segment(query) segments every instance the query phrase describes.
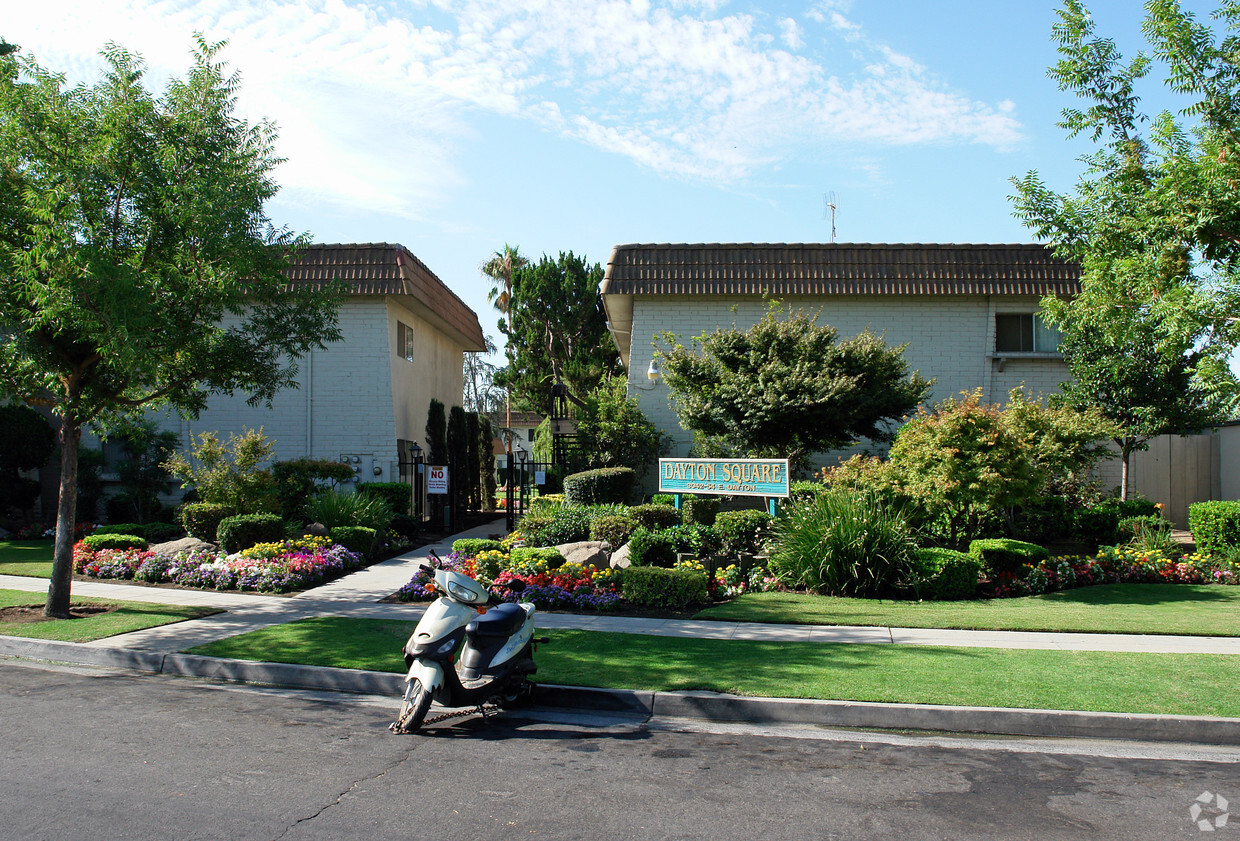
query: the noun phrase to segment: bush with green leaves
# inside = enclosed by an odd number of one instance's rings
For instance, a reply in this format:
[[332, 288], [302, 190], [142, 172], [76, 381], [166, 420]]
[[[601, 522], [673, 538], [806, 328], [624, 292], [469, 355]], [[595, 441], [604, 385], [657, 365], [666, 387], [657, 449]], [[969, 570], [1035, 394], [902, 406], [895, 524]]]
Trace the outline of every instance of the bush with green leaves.
[[408, 541], [412, 541], [416, 540], [421, 531], [421, 522], [419, 518], [409, 515], [398, 515], [394, 516], [389, 524], [389, 528]]
[[230, 434], [227, 443], [222, 443], [215, 432], [201, 432], [189, 458], [180, 452], [173, 453], [164, 464], [170, 472], [195, 489], [202, 501], [226, 506], [236, 513], [275, 512], [280, 506], [278, 490], [271, 471], [260, 467], [274, 454], [274, 443], [267, 440], [261, 429], [246, 429], [241, 435]]
[[332, 460], [301, 458], [275, 462], [270, 469], [282, 517], [291, 522], [300, 523], [306, 521], [305, 508], [307, 501], [318, 492], [353, 479], [353, 470], [349, 464]]
[[317, 522], [330, 529], [340, 526], [360, 526], [380, 531], [386, 528], [392, 519], [393, 515], [386, 501], [381, 497], [339, 490], [326, 490], [308, 500], [306, 506], [306, 514], [312, 522]]
[[1117, 539], [1119, 515], [1116, 509], [1108, 507], [1090, 506], [1071, 513], [1071, 532], [1073, 536], [1087, 543], [1098, 545], [1114, 543]]
[[870, 597], [887, 593], [909, 578], [915, 546], [910, 528], [899, 509], [879, 496], [840, 488], [800, 503], [793, 503], [772, 525], [769, 543], [769, 569], [783, 580], [821, 595]]
[[670, 528], [681, 523], [681, 514], [674, 506], [652, 503], [632, 507], [629, 511], [630, 516], [641, 526], [649, 530], [654, 531]]
[[638, 522], [628, 513], [619, 513], [598, 516], [590, 522], [590, 540], [608, 542], [613, 548], [619, 548], [629, 541], [631, 535], [638, 526]]
[[146, 525], [135, 523], [115, 523], [117, 524], [100, 525], [95, 527], [92, 534], [96, 535], [105, 534], [125, 534], [141, 536], [145, 537]]
[[149, 544], [154, 545], [178, 539], [185, 534], [184, 529], [175, 524], [158, 522], [146, 523], [143, 533]]
[[462, 538], [454, 541], [451, 548], [452, 552], [465, 557], [475, 557], [483, 551], [503, 551], [504, 547], [502, 541], [482, 538]]
[[696, 604], [703, 604], [709, 601], [707, 576], [702, 572], [663, 568], [652, 566], [634, 566], [624, 571], [621, 586], [622, 596], [632, 604], [655, 608], [683, 609]]
[[791, 483], [789, 489], [789, 496], [788, 503], [801, 502], [807, 501], [827, 491], [827, 486], [821, 482], [817, 481], [802, 480]]
[[747, 553], [755, 554], [759, 553], [773, 519], [767, 512], [750, 509], [721, 512], [716, 519], [714, 527], [722, 542], [722, 551], [732, 554]]
[[682, 519], [685, 524], [696, 523], [708, 526], [713, 525], [718, 514], [721, 502], [720, 497], [689, 494], [682, 497]]
[[339, 525], [329, 528], [328, 533], [332, 541], [365, 558], [369, 558], [374, 550], [377, 533], [376, 529], [364, 526]]
[[677, 550], [676, 535], [670, 530], [652, 531], [644, 527], [638, 527], [631, 535], [628, 543], [629, 549], [629, 560], [633, 566], [651, 566], [670, 567], [675, 563]]
[[917, 597], [926, 600], [957, 600], [973, 598], [976, 594], [978, 582], [982, 569], [981, 560], [964, 552], [943, 548], [923, 548], [915, 551], [912, 563], [913, 576], [911, 585]]
[[188, 535], [209, 542], [215, 542], [219, 523], [223, 519], [236, 513], [234, 509], [224, 505], [206, 502], [183, 503], [179, 512], [182, 525]]
[[570, 475], [564, 479], [564, 494], [568, 504], [597, 504], [614, 503], [625, 504], [630, 500], [637, 473], [632, 468], [622, 467], [612, 467], [585, 471]]
[[649, 504], [665, 505], [674, 507], [675, 503], [675, 494], [657, 493], [650, 496]]
[[522, 539], [527, 545], [536, 546], [547, 545], [543, 539], [543, 531], [551, 525], [552, 519], [549, 513], [529, 513], [522, 517], [518, 524], [517, 531]]
[[410, 484], [402, 482], [364, 482], [356, 485], [356, 493], [373, 496], [383, 499], [394, 516], [402, 514], [408, 515], [412, 508], [412, 498], [413, 490]]
[[222, 551], [232, 554], [245, 550], [259, 543], [278, 543], [284, 539], [284, 523], [278, 514], [243, 514], [224, 518], [217, 527], [217, 541]]
[[1013, 539], [999, 538], [973, 540], [969, 545], [969, 554], [980, 560], [987, 575], [991, 577], [999, 576], [1018, 575], [1025, 564], [1034, 565], [1049, 559], [1049, 552], [1039, 545]]
[[1204, 501], [1193, 503], [1189, 506], [1189, 528], [1198, 551], [1214, 554], [1227, 555], [1240, 546], [1240, 501]]
[[720, 553], [722, 549], [722, 540], [717, 531], [711, 526], [698, 523], [688, 523], [673, 527], [668, 530], [673, 536], [677, 553], [691, 554], [700, 559], [712, 557]]
[[146, 540], [140, 536], [128, 534], [95, 534], [83, 538], [81, 542], [94, 553], [106, 549], [118, 550], [131, 549], [146, 549], [148, 545]]
[[539, 567], [548, 571], [557, 569], [565, 563], [565, 558], [555, 549], [551, 547], [536, 548], [530, 547], [518, 547], [511, 550], [509, 558], [508, 569], [514, 573], [524, 575], [535, 574], [539, 571]]
[[1104, 510], [1110, 510], [1115, 512], [1119, 519], [1142, 516], [1154, 516], [1159, 514], [1159, 508], [1156, 503], [1146, 499], [1137, 497], [1130, 497], [1126, 499], [1121, 499], [1117, 497], [1107, 497], [1097, 502], [1095, 507]]

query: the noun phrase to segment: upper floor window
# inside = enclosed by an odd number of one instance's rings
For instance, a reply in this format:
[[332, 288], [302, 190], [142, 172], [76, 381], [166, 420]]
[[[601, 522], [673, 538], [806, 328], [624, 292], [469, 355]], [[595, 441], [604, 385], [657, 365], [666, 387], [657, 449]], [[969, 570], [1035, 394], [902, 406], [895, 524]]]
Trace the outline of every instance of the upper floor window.
[[1045, 322], [1040, 314], [996, 314], [996, 334], [995, 349], [996, 353], [1054, 353], [1058, 351], [1061, 333]]
[[414, 361], [414, 333], [411, 327], [402, 322], [398, 321], [397, 328], [397, 333], [396, 352], [397, 356], [409, 361]]

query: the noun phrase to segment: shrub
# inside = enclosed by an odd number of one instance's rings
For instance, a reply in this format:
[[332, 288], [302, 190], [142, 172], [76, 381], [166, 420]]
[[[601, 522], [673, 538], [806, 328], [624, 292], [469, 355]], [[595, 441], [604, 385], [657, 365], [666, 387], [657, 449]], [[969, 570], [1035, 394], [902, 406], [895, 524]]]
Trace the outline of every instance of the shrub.
[[949, 549], [928, 548], [916, 550], [913, 557], [914, 587], [918, 597], [927, 600], [947, 600], [968, 599], [975, 596], [982, 567], [980, 559], [965, 553]]
[[766, 512], [754, 510], [740, 510], [720, 513], [716, 519], [714, 527], [722, 542], [722, 547], [725, 552], [736, 554], [743, 552], [750, 553], [758, 553], [763, 538], [772, 521], [772, 517]]
[[215, 432], [202, 432], [192, 447], [192, 459], [179, 452], [173, 453], [165, 464], [170, 472], [197, 490], [203, 501], [226, 506], [236, 513], [250, 513], [274, 510], [280, 506], [277, 488], [271, 471], [259, 469], [259, 465], [269, 459], [274, 452], [274, 444], [266, 439], [260, 426], [259, 430], [247, 429], [240, 435], [230, 434], [227, 443], [222, 443]]
[[518, 532], [527, 545], [538, 546], [545, 545], [547, 541], [543, 541], [543, 531], [552, 524], [552, 518], [546, 514], [525, 514], [518, 524]]
[[214, 503], [200, 502], [182, 504], [180, 511], [180, 518], [187, 534], [204, 541], [215, 542], [219, 523], [226, 517], [234, 515], [235, 511], [227, 506]]
[[789, 490], [789, 504], [797, 502], [806, 502], [816, 497], [827, 490], [827, 486], [821, 482], [815, 481], [802, 481], [791, 482]]
[[567, 502], [572, 504], [627, 503], [631, 496], [637, 473], [632, 468], [622, 467], [613, 467], [585, 471], [568, 476], [564, 480], [564, 494]]
[[675, 502], [675, 494], [656, 493], [651, 496], [650, 501], [651, 504], [674, 506]]
[[322, 483], [329, 482], [335, 484], [349, 480], [354, 476], [351, 465], [337, 461], [302, 458], [277, 462], [270, 468], [282, 517], [290, 522], [303, 522], [305, 518], [305, 506], [310, 497], [323, 488]]
[[601, 515], [593, 519], [590, 524], [590, 540], [606, 541], [614, 548], [619, 548], [629, 541], [631, 535], [638, 526], [638, 522], [628, 513]]
[[551, 516], [556, 509], [566, 504], [565, 495], [556, 493], [557, 494], [541, 494], [530, 501], [527, 509], [527, 513], [539, 515]]
[[722, 548], [722, 541], [718, 533], [713, 527], [697, 523], [691, 523], [674, 527], [668, 531], [672, 533], [677, 553], [690, 553], [699, 558], [706, 558], [718, 554]]
[[1014, 532], [1016, 536], [1031, 542], [1043, 542], [1055, 540], [1070, 535], [1072, 531], [1072, 521], [1067, 500], [1058, 496], [1043, 496], [1034, 499], [1017, 511], [1014, 517]]
[[217, 537], [220, 548], [226, 553], [231, 554], [247, 549], [259, 543], [272, 543], [281, 541], [284, 536], [284, 527], [282, 519], [277, 514], [244, 514], [223, 518], [217, 528]]
[[1072, 514], [1071, 523], [1072, 533], [1079, 539], [1088, 543], [1099, 544], [1110, 544], [1116, 542], [1119, 517], [1118, 511], [1110, 507], [1092, 506], [1091, 507], [1077, 510]]
[[1049, 552], [1044, 548], [1035, 544], [1010, 539], [996, 538], [973, 540], [969, 546], [969, 554], [978, 559], [989, 576], [1016, 575], [1026, 564], [1035, 566], [1049, 558]]
[[684, 524], [697, 523], [709, 526], [713, 525], [718, 514], [720, 505], [720, 498], [711, 496], [685, 495], [682, 499], [682, 516]]
[[348, 550], [364, 557], [369, 557], [374, 546], [377, 532], [374, 528], [362, 526], [339, 525], [329, 528], [329, 535], [334, 543], [344, 546]]
[[554, 510], [550, 516], [550, 521], [541, 531], [541, 545], [552, 546], [589, 539], [593, 512], [590, 507], [573, 504], [567, 504]]
[[875, 495], [840, 488], [823, 494], [807, 502], [793, 504], [771, 528], [769, 568], [781, 579], [821, 595], [871, 596], [886, 592], [908, 577], [915, 548], [909, 527], [897, 508]]
[[92, 552], [108, 549], [118, 550], [133, 549], [146, 549], [148, 544], [144, 538], [136, 535], [128, 534], [95, 534], [82, 539], [81, 543], [85, 545]]
[[1114, 497], [1109, 497], [1099, 501], [1094, 507], [1103, 510], [1114, 511], [1119, 519], [1131, 517], [1157, 515], [1159, 511], [1158, 505], [1151, 501], [1140, 498], [1131, 498], [1124, 500]]
[[1193, 503], [1189, 507], [1189, 527], [1198, 550], [1203, 552], [1224, 554], [1240, 545], [1240, 501], [1206, 501]]
[[652, 531], [670, 528], [680, 523], [680, 513], [674, 506], [652, 503], [633, 507], [628, 511], [638, 525]]
[[626, 570], [622, 578], [621, 588], [623, 597], [633, 604], [650, 607], [682, 609], [691, 605], [705, 603], [708, 599], [708, 578], [703, 572], [665, 569], [656, 567], [636, 566]]
[[146, 524], [143, 534], [148, 541], [148, 543], [153, 545], [174, 540], [184, 535], [184, 530], [180, 527], [170, 523], [152, 522]]
[[341, 526], [362, 526], [378, 531], [386, 528], [393, 516], [385, 500], [377, 496], [333, 490], [329, 490], [311, 498], [306, 504], [306, 514], [312, 521], [320, 523], [329, 529]]
[[408, 515], [412, 508], [412, 497], [413, 489], [409, 484], [401, 482], [367, 482], [356, 485], [356, 493], [376, 497], [384, 500], [393, 516], [404, 514]]
[[631, 534], [629, 542], [630, 562], [635, 566], [652, 566], [671, 567], [676, 561], [676, 538], [674, 533], [669, 530], [652, 531], [644, 527], [639, 527]]
[[554, 548], [540, 548], [518, 547], [511, 551], [509, 559], [508, 570], [518, 574], [532, 574], [536, 567], [540, 566], [549, 571], [557, 569], [565, 563], [565, 558]]
[[482, 552], [490, 550], [497, 550], [502, 551], [503, 547], [502, 541], [476, 538], [462, 538], [453, 542], [451, 549], [453, 553], [465, 557], [476, 557]]
[[392, 518], [389, 527], [399, 535], [411, 541], [415, 540], [420, 532], [421, 528], [421, 524], [418, 518], [409, 515], [399, 514]]
[[135, 523], [117, 523], [119, 524], [101, 525], [96, 527], [93, 532], [94, 535], [111, 534], [125, 534], [130, 535], [145, 536], [146, 525]]

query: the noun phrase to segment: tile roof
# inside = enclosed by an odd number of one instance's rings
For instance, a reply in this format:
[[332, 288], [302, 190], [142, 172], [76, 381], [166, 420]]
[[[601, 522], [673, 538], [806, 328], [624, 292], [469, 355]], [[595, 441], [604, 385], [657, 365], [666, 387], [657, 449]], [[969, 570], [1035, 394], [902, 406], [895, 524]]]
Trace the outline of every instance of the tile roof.
[[865, 243], [771, 244], [740, 243], [736, 244], [627, 244], [614, 247], [601, 289], [603, 295], [1029, 295], [1071, 295], [1079, 292], [1080, 266], [1054, 257], [1048, 247], [1036, 244], [869, 244]]
[[485, 340], [476, 314], [423, 263], [407, 249], [398, 244], [380, 243], [359, 244], [312, 244], [298, 251], [284, 273], [291, 283], [320, 289], [333, 281], [343, 282], [351, 295], [403, 296], [414, 311], [441, 327], [456, 333], [467, 350], [485, 350]]

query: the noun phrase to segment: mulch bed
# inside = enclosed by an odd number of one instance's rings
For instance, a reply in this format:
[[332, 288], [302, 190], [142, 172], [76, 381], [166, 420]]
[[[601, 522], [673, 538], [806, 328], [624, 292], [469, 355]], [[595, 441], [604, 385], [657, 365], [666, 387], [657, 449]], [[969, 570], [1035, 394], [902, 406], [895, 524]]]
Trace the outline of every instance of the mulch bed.
[[[0, 608], [0, 623], [8, 623], [23, 624], [47, 621], [54, 621], [43, 615], [44, 605], [23, 605]], [[70, 618], [74, 619], [87, 618], [111, 612], [117, 609], [118, 605], [102, 604], [90, 604], [86, 605], [72, 605], [70, 609]]]

